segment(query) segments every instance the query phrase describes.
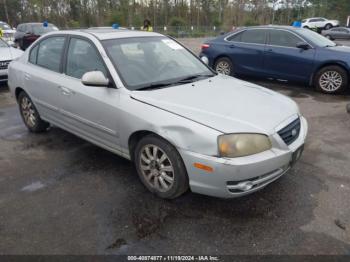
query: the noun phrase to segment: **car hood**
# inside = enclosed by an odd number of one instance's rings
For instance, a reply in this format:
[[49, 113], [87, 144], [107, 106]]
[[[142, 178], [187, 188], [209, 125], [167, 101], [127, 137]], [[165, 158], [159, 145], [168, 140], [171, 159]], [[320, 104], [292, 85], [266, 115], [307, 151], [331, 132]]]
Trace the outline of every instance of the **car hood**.
[[239, 80], [228, 76], [219, 75], [215, 77], [190, 84], [155, 90], [143, 91], [133, 91], [131, 95], [132, 98], [197, 122], [215, 129], [224, 133], [234, 133], [247, 132], [262, 133], [270, 135], [276, 132], [275, 128], [284, 121], [293, 116], [299, 113], [298, 107], [294, 101], [282, 95], [254, 84]]
[[330, 51], [334, 51], [346, 53], [350, 53], [350, 48], [349, 46], [345, 46], [339, 45], [340, 46], [329, 47], [325, 48]]
[[23, 51], [10, 47], [3, 47], [5, 48], [0, 47], [0, 60], [3, 61], [13, 60], [19, 57], [23, 54]]

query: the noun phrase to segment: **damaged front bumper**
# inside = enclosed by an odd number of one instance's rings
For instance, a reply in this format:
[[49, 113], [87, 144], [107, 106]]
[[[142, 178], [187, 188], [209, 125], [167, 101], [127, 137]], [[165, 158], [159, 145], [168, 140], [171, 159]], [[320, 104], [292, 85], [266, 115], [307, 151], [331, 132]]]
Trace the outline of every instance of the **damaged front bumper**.
[[[294, 143], [287, 147], [285, 145], [281, 148], [274, 147], [270, 150], [255, 155], [231, 159], [208, 156], [180, 149], [179, 150], [186, 167], [189, 178], [190, 187], [193, 192], [221, 198], [232, 198], [244, 196], [255, 192], [265, 187], [269, 184], [275, 181], [287, 173], [300, 158], [302, 154], [308, 127], [306, 120], [302, 118], [300, 136]], [[195, 163], [200, 163], [211, 168], [211, 172], [196, 168]], [[278, 141], [278, 134], [274, 135]]]

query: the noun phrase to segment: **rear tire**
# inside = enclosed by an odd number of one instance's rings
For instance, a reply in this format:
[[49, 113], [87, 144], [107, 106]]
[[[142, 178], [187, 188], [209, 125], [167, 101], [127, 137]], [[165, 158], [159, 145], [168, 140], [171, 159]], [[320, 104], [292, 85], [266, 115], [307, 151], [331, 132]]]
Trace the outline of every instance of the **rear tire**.
[[140, 179], [147, 189], [159, 197], [165, 199], [173, 199], [178, 197], [187, 191], [189, 187], [189, 182], [186, 169], [181, 157], [176, 148], [165, 140], [155, 135], [148, 135], [141, 139], [137, 145], [134, 153], [135, 165]]
[[334, 65], [332, 66], [327, 66], [321, 69], [316, 73], [314, 81], [316, 89], [321, 92], [328, 94], [335, 94], [344, 92], [348, 86], [349, 82], [348, 81], [348, 73], [342, 68], [338, 66]]
[[328, 24], [325, 26], [325, 30], [328, 30], [332, 28], [334, 26], [332, 24]]
[[234, 74], [233, 71], [233, 64], [231, 60], [229, 58], [225, 57], [221, 57], [216, 61], [214, 66], [214, 70], [218, 73], [231, 76]]
[[41, 119], [39, 114], [34, 104], [28, 95], [23, 91], [19, 94], [18, 99], [18, 101], [20, 113], [23, 121], [26, 126], [30, 132], [37, 133], [45, 132], [49, 127], [50, 125], [49, 123]]

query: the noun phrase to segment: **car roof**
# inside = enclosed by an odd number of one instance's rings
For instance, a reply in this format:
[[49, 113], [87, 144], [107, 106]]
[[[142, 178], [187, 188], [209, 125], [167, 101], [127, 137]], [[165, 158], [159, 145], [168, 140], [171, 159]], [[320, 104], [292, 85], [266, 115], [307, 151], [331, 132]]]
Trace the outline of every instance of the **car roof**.
[[244, 29], [272, 29], [280, 29], [293, 30], [297, 30], [301, 28], [297, 27], [290, 26], [274, 25], [266, 25], [264, 26], [257, 26], [243, 27], [239, 29]]
[[[21, 23], [17, 25], [43, 25], [43, 23], [37, 22], [29, 22], [27, 23]], [[54, 25], [52, 23], [48, 23], [50, 25]]]
[[98, 28], [100, 29], [87, 29], [71, 30], [67, 30], [57, 31], [50, 33], [50, 35], [57, 34], [75, 34], [80, 33], [92, 35], [98, 39], [101, 40], [106, 40], [120, 38], [142, 37], [147, 37], [164, 36], [158, 33], [141, 31], [132, 30], [128, 30], [108, 29], [104, 29]]
[[304, 20], [317, 19], [327, 19], [323, 17], [310, 17], [312, 18], [307, 18]]

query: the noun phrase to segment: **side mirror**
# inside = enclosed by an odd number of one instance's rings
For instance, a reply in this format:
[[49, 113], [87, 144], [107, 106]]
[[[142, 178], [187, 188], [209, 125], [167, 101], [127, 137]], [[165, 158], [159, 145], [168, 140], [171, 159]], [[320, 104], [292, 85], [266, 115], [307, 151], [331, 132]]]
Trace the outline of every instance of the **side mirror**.
[[90, 71], [92, 72], [88, 72], [83, 75], [81, 81], [84, 85], [89, 86], [95, 86], [108, 87], [110, 84], [109, 78], [108, 80], [101, 71]]
[[307, 50], [311, 48], [309, 44], [305, 42], [299, 42], [301, 43], [297, 43], [296, 47], [304, 50]]

